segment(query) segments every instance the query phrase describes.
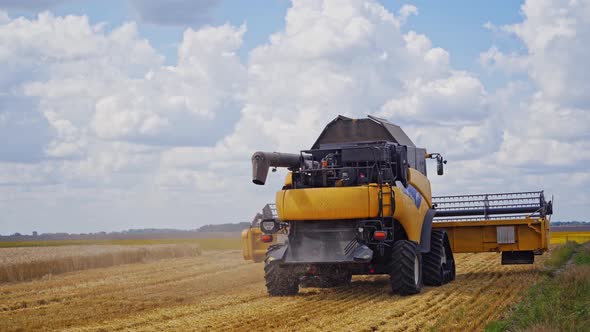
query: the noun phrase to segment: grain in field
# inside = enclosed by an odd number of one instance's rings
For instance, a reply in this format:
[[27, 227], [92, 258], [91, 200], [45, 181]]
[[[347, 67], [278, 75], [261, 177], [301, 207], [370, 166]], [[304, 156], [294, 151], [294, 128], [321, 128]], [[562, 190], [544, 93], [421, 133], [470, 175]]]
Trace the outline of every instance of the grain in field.
[[161, 259], [201, 255], [201, 250], [197, 245], [181, 244], [173, 245], [131, 246], [104, 246], [100, 245], [82, 246], [42, 247], [0, 248], [0, 282], [9, 282], [30, 280], [48, 275], [54, 275], [67, 272], [125, 264], [143, 262]]
[[557, 232], [551, 232], [550, 237], [550, 244], [562, 244], [571, 241], [576, 242], [580, 244], [590, 241], [590, 232], [580, 231], [576, 231], [572, 232], [568, 231], [561, 231]]
[[504, 308], [518, 300], [526, 288], [536, 281], [539, 274], [539, 261], [533, 265], [500, 266], [500, 255], [495, 253], [469, 254], [457, 254], [457, 280], [441, 287], [425, 287], [420, 295], [404, 297], [391, 295], [387, 276], [355, 276], [350, 286], [328, 289], [310, 288], [302, 289], [298, 295], [286, 297], [270, 297], [266, 294], [262, 265], [243, 261], [240, 251], [209, 251], [199, 257], [164, 260], [143, 264], [135, 264], [77, 272], [49, 279], [0, 286], [3, 301], [0, 305], [0, 330], [18, 330], [113, 331], [225, 331], [248, 330], [297, 331], [409, 331], [438, 330], [442, 331], [479, 330], [488, 322], [498, 318]]

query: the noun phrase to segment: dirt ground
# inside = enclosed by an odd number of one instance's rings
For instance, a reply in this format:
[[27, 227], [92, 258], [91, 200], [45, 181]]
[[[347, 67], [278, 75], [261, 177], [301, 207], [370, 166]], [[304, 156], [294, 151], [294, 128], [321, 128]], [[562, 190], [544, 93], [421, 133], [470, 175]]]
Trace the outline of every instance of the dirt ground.
[[355, 276], [350, 286], [329, 289], [307, 288], [292, 297], [268, 297], [265, 290], [262, 263], [243, 262], [240, 251], [210, 251], [199, 257], [170, 259], [146, 263], [131, 264], [69, 273], [28, 282], [0, 284], [0, 331], [54, 330], [67, 331], [216, 331], [220, 330], [319, 331], [334, 330], [353, 331], [415, 331], [432, 330], [436, 331], [481, 330], [488, 321], [498, 318], [505, 307], [518, 300], [523, 291], [537, 279], [539, 265], [501, 266], [499, 254], [457, 254], [457, 280], [442, 287], [425, 287], [420, 295], [405, 297], [390, 295], [387, 276]]

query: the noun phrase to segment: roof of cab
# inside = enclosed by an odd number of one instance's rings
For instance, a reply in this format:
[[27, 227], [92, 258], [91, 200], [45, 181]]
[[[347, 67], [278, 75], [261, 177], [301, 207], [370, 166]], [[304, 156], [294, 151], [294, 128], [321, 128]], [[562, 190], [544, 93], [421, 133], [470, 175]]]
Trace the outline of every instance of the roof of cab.
[[318, 149], [325, 144], [350, 143], [356, 142], [379, 141], [389, 141], [403, 145], [415, 147], [415, 145], [402, 129], [398, 126], [384, 119], [369, 115], [367, 118], [359, 119], [354, 119], [339, 115], [326, 126], [319, 136], [315, 143], [313, 144], [312, 149]]

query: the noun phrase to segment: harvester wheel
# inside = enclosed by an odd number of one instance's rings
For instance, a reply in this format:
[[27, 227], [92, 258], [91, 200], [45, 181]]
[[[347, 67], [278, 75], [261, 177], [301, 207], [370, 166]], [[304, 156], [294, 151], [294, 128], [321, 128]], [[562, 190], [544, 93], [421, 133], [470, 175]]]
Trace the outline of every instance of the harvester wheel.
[[424, 273], [423, 278], [425, 285], [434, 286], [440, 286], [449, 282], [455, 279], [455, 269], [454, 258], [450, 246], [449, 240], [446, 232], [442, 230], [433, 230], [431, 236], [431, 251], [423, 255], [423, 269]]
[[267, 291], [270, 296], [288, 296], [297, 294], [299, 290], [299, 277], [295, 274], [294, 274], [290, 268], [282, 266], [269, 260], [269, 253], [276, 248], [271, 248], [267, 253], [267, 258], [265, 261], [265, 278]]
[[390, 277], [390, 281], [393, 293], [404, 295], [416, 294], [420, 292], [422, 287], [422, 264], [420, 251], [417, 244], [415, 242], [404, 240], [399, 240], [393, 244], [392, 253], [392, 267]]

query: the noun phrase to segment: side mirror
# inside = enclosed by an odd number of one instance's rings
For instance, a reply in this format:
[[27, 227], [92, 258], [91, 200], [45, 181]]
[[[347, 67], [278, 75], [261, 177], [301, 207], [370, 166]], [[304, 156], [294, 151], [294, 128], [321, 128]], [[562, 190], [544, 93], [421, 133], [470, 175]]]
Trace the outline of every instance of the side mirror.
[[427, 158], [434, 159], [438, 160], [437, 161], [437, 174], [439, 175], [443, 175], [444, 173], [444, 164], [448, 163], [447, 162], [442, 156], [441, 154], [437, 153], [432, 153], [427, 155]]
[[447, 163], [446, 162], [446, 160], [442, 160], [442, 157], [441, 159], [437, 159], [437, 175], [442, 176], [444, 173], [444, 168], [443, 164]]

